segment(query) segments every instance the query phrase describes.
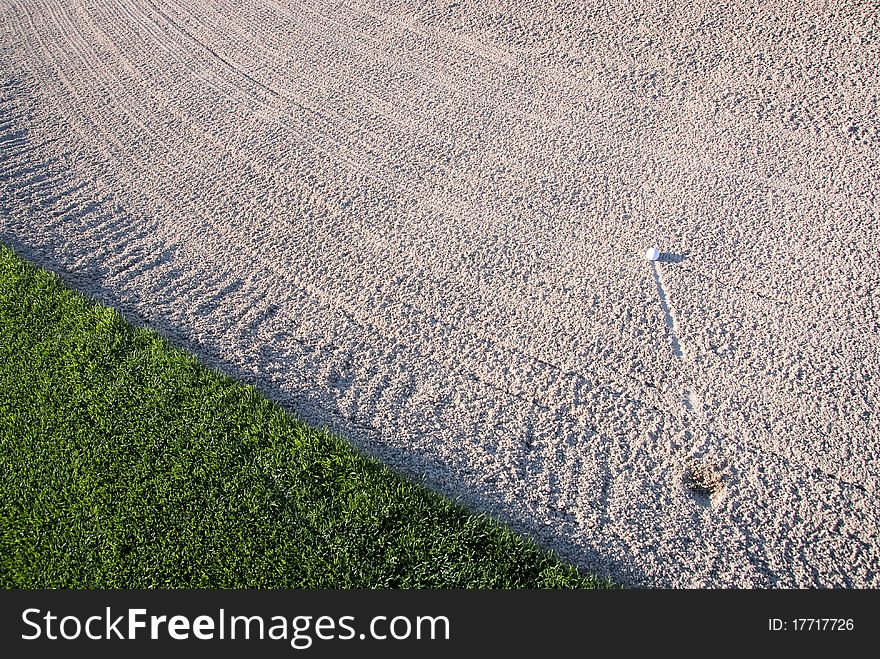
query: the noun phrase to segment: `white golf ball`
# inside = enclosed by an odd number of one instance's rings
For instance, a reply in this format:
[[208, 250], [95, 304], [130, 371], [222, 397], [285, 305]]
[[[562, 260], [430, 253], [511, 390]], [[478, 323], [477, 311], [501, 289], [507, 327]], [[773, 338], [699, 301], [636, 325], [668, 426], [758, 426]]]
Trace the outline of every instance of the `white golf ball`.
[[660, 251], [655, 247], [649, 247], [645, 253], [645, 259], [651, 261], [657, 261], [660, 255]]

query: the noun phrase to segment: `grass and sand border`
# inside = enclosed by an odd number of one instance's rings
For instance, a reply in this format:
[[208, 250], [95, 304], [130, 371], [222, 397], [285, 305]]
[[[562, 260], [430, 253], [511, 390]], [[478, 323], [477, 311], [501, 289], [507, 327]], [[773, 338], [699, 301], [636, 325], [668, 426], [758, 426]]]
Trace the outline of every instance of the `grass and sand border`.
[[585, 588], [611, 585], [579, 570], [487, 517], [478, 516], [388, 469], [341, 438], [307, 426], [256, 390], [210, 369], [151, 330], [133, 327], [117, 312], [65, 287], [56, 275], [32, 266], [0, 243], [0, 587], [13, 588]]

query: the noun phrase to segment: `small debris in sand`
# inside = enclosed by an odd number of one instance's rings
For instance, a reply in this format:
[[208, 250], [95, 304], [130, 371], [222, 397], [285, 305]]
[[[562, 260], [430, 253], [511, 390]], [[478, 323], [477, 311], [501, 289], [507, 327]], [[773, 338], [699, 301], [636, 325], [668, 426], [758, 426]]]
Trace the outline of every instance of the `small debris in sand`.
[[724, 484], [722, 476], [718, 473], [714, 465], [710, 462], [694, 463], [689, 466], [685, 478], [685, 484], [693, 493], [705, 499], [712, 500], [723, 490]]

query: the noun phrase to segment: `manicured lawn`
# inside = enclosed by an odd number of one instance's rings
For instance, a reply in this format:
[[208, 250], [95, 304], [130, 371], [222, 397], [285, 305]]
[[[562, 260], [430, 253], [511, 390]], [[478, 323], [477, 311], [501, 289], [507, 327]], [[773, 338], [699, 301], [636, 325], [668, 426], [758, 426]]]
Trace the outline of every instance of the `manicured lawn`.
[[131, 328], [115, 310], [101, 306], [64, 287], [54, 275], [34, 268], [0, 244], [0, 586], [8, 588], [74, 587], [79, 588], [207, 587], [360, 588], [594, 587], [608, 585], [576, 570], [487, 518], [477, 517], [359, 454], [344, 440], [306, 426], [252, 388], [210, 370], [151, 331]]

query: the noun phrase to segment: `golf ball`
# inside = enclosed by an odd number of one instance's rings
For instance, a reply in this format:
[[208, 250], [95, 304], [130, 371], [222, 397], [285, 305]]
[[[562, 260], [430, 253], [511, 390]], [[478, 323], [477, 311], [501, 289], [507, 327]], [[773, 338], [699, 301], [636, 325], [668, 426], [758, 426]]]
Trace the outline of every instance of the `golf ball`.
[[645, 253], [645, 259], [650, 261], [654, 261], [658, 260], [660, 255], [660, 251], [655, 247], [649, 247]]

